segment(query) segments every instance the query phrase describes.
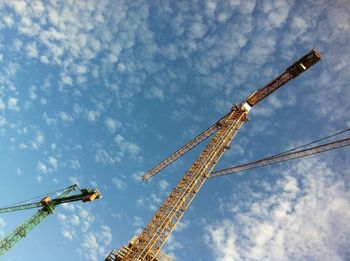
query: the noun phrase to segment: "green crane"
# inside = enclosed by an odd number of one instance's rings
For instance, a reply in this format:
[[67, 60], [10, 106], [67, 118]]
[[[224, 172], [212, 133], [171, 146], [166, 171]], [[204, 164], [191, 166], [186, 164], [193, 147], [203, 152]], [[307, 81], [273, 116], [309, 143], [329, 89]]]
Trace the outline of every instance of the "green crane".
[[[57, 205], [64, 203], [78, 201], [89, 202], [102, 197], [98, 189], [79, 189], [77, 185], [73, 185], [63, 189], [62, 193], [53, 199], [48, 196], [46, 196], [38, 202], [31, 203], [11, 206], [3, 208], [0, 208], [0, 213], [3, 213], [16, 211], [34, 208], [40, 208], [36, 213], [22, 224], [16, 228], [8, 235], [0, 241], [0, 256], [3, 255], [19, 241], [23, 238], [36, 226], [44, 219], [49, 215], [52, 214]], [[69, 195], [73, 192], [79, 190], [81, 194]]]

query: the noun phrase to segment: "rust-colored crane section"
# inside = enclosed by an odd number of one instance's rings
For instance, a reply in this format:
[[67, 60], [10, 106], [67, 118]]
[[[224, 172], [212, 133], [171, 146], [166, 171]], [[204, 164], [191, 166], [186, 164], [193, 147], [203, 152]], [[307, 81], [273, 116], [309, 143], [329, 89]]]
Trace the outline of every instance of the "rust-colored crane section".
[[314, 48], [310, 52], [291, 66], [280, 76], [266, 86], [255, 92], [251, 95], [238, 106], [233, 106], [231, 111], [216, 125], [217, 130], [212, 139], [187, 172], [144, 229], [134, 242], [122, 255], [120, 259], [113, 259], [113, 250], [106, 260], [157, 260], [157, 256], [161, 248], [171, 233], [210, 174], [212, 170], [242, 125], [247, 119], [247, 115], [252, 107], [287, 82], [294, 78], [320, 60], [320, 55]]
[[282, 162], [287, 161], [294, 159], [298, 159], [304, 157], [333, 150], [348, 146], [350, 146], [350, 138], [346, 138], [339, 140], [335, 141], [305, 149], [279, 154], [276, 156], [271, 156], [266, 158], [251, 162], [231, 167], [212, 172], [209, 177], [209, 179], [226, 175], [233, 174], [244, 171], [261, 167]]
[[312, 49], [309, 53], [304, 56], [288, 68], [279, 76], [265, 86], [259, 89], [249, 96], [246, 100], [250, 106], [254, 106], [269, 95], [278, 89], [286, 83], [292, 79], [298, 76], [320, 60], [320, 53], [316, 49]]

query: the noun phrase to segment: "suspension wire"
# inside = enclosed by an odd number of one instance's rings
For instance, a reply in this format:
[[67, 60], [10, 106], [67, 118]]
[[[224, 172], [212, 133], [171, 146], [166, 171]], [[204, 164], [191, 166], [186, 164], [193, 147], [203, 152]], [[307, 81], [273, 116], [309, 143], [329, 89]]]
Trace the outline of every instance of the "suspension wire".
[[59, 192], [64, 191], [66, 188], [58, 190], [52, 192], [41, 195], [30, 199], [25, 200], [15, 203], [2, 207], [3, 208], [11, 207], [27, 203], [31, 203], [33, 201], [38, 201], [36, 200], [41, 199], [46, 196], [52, 195]]
[[297, 150], [319, 142], [333, 137], [344, 133], [350, 131], [350, 128], [343, 130], [332, 134], [327, 136], [314, 141], [308, 143], [294, 148], [288, 150], [271, 156], [266, 158], [267, 159], [268, 159], [283, 155], [284, 154]]

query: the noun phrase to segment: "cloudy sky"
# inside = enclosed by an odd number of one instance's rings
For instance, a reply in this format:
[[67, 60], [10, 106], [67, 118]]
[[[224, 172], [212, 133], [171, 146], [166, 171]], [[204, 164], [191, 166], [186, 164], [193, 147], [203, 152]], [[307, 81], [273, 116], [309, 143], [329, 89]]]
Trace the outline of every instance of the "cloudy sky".
[[[244, 125], [217, 167], [226, 167], [276, 153], [349, 127], [350, 91], [350, 3], [346, 0], [308, 0], [146, 1], [56, 1], [38, 1], [0, 0], [0, 156], [1, 186], [0, 207], [64, 188], [77, 182], [80, 187], [99, 188], [105, 197], [92, 203], [75, 203], [62, 206], [0, 260], [14, 261], [43, 260], [102, 260], [111, 249], [118, 249], [142, 229], [203, 148], [197, 148], [145, 184], [138, 178], [168, 155], [212, 124], [256, 89], [266, 84], [314, 46], [321, 52], [322, 61], [251, 110], [250, 121]], [[165, 252], [181, 260], [350, 260], [350, 195], [349, 150], [345, 149], [298, 161], [207, 181], [164, 248]], [[32, 210], [21, 213], [0, 215], [0, 237], [4, 236], [36, 211]]]

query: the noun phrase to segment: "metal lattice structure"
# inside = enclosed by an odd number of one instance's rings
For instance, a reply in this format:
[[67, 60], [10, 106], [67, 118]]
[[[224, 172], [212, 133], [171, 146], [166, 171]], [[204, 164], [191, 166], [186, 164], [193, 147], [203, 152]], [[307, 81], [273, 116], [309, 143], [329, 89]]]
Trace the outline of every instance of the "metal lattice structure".
[[60, 204], [64, 203], [77, 201], [81, 200], [84, 202], [92, 201], [101, 197], [101, 195], [99, 191], [95, 189], [81, 189], [81, 194], [68, 196], [70, 194], [78, 189], [78, 185], [72, 185], [64, 190], [60, 195], [53, 199], [49, 197], [44, 197], [41, 201], [32, 203], [12, 206], [10, 207], [0, 208], [0, 213], [4, 213], [23, 210], [34, 208], [41, 208], [36, 213], [23, 223], [19, 226], [14, 229], [13, 231], [0, 241], [0, 256], [5, 254], [9, 250], [32, 230], [47, 217], [53, 213], [56, 207]]
[[266, 158], [251, 162], [231, 167], [212, 172], [208, 178], [213, 178], [245, 171], [266, 166], [268, 165], [275, 164], [295, 159], [297, 159], [312, 155], [329, 151], [345, 147], [350, 145], [350, 138], [346, 138], [339, 140], [335, 141], [305, 149], [293, 151], [276, 155], [277, 156], [271, 156]]
[[[180, 149], [172, 155], [167, 158], [154, 169], [144, 175], [144, 180], [150, 177], [192, 148], [197, 144], [215, 132], [215, 134], [212, 139], [168, 197], [141, 233], [134, 242], [120, 258], [113, 254], [113, 250], [106, 260], [157, 260], [158, 253], [169, 236], [210, 174], [213, 168], [228, 147], [234, 137], [245, 121], [247, 121], [247, 116], [251, 108], [290, 80], [296, 77], [316, 63], [320, 60], [320, 55], [314, 48], [312, 50], [287, 69], [279, 76], [267, 85], [259, 89], [237, 106], [233, 106], [232, 110], [214, 125], [206, 131], [184, 146], [184, 153]], [[193, 140], [193, 145], [189, 145]], [[122, 251], [122, 247], [117, 253]]]

